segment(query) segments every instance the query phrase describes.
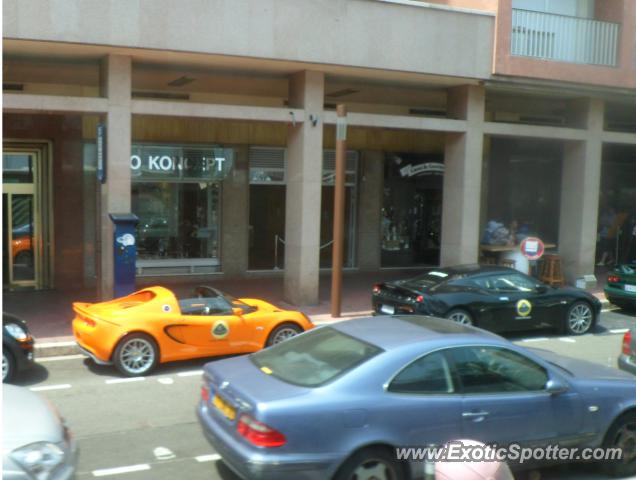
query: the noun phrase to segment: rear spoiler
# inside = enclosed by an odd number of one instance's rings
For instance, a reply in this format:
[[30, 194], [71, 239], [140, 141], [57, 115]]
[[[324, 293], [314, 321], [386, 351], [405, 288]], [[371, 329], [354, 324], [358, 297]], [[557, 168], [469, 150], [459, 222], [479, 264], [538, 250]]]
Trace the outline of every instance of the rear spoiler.
[[88, 307], [92, 305], [91, 303], [83, 302], [73, 302], [72, 306], [75, 313], [82, 317], [89, 318], [93, 320], [100, 320], [100, 318], [89, 312]]

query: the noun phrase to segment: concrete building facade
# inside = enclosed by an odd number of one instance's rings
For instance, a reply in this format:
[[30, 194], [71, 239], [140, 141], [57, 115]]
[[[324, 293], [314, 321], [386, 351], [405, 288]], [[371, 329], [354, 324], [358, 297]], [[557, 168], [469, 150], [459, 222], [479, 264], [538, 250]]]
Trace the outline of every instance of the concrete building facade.
[[[636, 3], [629, 0], [436, 0], [190, 0], [84, 1], [8, 0], [3, 3], [3, 170], [5, 287], [68, 288], [95, 286], [105, 299], [113, 295], [112, 213], [134, 212], [139, 218], [137, 275], [140, 283], [215, 276], [284, 275], [285, 297], [297, 306], [317, 303], [320, 269], [329, 267], [332, 220], [336, 103], [347, 105], [348, 141], [344, 267], [363, 271], [479, 262], [482, 232], [489, 221], [520, 222], [560, 253], [568, 282], [595, 271], [599, 209], [609, 206], [629, 214], [636, 205]], [[104, 130], [105, 181], [98, 180], [98, 124]]]

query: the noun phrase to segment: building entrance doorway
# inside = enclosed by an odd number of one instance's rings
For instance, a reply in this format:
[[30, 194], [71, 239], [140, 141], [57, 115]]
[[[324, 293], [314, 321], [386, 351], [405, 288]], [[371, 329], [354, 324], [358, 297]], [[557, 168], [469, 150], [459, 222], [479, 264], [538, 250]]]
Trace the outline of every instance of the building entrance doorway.
[[39, 289], [48, 287], [50, 275], [49, 236], [49, 212], [42, 213], [50, 202], [43, 202], [46, 189], [42, 188], [48, 177], [42, 169], [45, 147], [39, 148], [15, 145], [5, 147], [3, 151], [3, 196], [2, 200], [3, 216], [3, 289], [13, 289], [28, 287]]
[[444, 165], [441, 157], [437, 155], [391, 154], [385, 158], [384, 169], [384, 190], [381, 223], [381, 267], [386, 268], [399, 268], [417, 266], [438, 266], [440, 261], [442, 204], [443, 204], [443, 181]]

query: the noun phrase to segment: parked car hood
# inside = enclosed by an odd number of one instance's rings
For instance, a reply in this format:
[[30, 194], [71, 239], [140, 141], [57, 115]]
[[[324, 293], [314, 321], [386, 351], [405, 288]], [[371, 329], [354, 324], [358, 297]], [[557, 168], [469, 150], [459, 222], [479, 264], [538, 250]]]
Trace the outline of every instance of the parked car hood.
[[621, 380], [627, 380], [634, 381], [633, 375], [614, 368], [606, 367], [589, 361], [576, 359], [561, 355], [555, 353], [544, 349], [530, 348], [529, 350], [538, 355], [545, 360], [551, 363], [561, 367], [570, 372], [576, 377], [584, 379]]
[[21, 446], [35, 442], [46, 441], [56, 443], [63, 440], [63, 428], [58, 414], [48, 402], [25, 388], [11, 385], [3, 385], [3, 416], [2, 435], [4, 452], [11, 451]]

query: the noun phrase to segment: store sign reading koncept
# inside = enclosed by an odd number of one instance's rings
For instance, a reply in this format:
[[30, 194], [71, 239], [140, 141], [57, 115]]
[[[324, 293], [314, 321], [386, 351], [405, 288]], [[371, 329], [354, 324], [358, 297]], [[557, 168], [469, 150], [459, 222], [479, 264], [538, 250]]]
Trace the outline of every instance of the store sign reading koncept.
[[195, 147], [179, 145], [175, 146], [139, 145], [133, 145], [130, 161], [132, 179], [138, 180], [194, 180], [217, 181], [225, 179], [233, 167], [233, 150], [219, 147]]

